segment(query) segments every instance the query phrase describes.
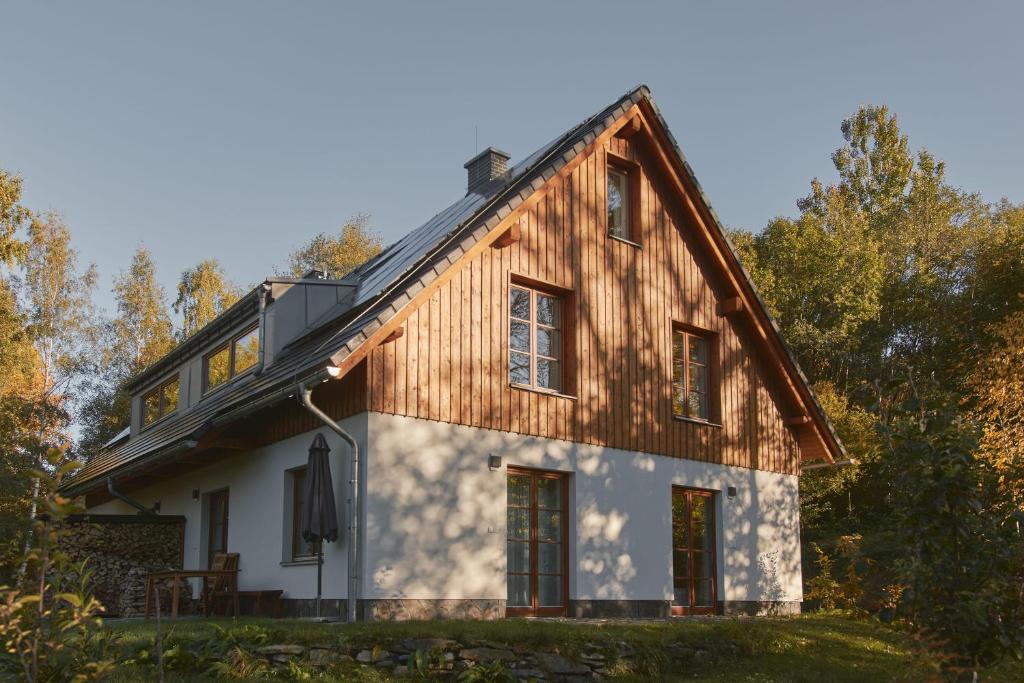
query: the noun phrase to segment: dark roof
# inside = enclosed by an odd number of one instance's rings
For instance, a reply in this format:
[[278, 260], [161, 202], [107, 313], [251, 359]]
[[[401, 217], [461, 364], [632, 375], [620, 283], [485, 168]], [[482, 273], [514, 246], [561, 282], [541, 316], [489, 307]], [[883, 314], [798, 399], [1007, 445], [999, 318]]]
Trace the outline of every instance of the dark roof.
[[[223, 389], [204, 398], [190, 410], [151, 427], [135, 437], [96, 454], [63, 488], [73, 493], [84, 492], [102, 477], [125, 472], [204, 434], [217, 421], [223, 420], [251, 405], [262, 404], [285, 398], [297, 383], [354, 352], [409, 301], [562, 168], [569, 163], [631, 107], [644, 99], [651, 106], [705, 203], [723, 239], [726, 234], [651, 98], [647, 86], [639, 86], [545, 145], [510, 168], [507, 174], [471, 191], [343, 278], [343, 282], [357, 286], [345, 309], [334, 311], [335, 316], [303, 337], [289, 344], [261, 376], [245, 375]], [[806, 381], [790, 353], [789, 358], [805, 385]], [[825, 415], [814, 402], [822, 420]]]

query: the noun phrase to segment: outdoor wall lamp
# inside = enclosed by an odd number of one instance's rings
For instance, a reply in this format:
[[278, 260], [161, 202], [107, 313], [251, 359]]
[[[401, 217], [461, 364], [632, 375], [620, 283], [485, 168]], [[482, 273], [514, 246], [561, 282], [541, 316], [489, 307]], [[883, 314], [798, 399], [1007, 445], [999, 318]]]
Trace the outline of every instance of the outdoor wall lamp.
[[737, 494], [737, 488], [734, 486], [727, 486], [727, 496], [730, 500], [735, 498]]
[[200, 489], [196, 488], [195, 487], [192, 491], [192, 498], [194, 501], [198, 501], [200, 497]]
[[495, 471], [501, 468], [502, 464], [502, 460], [501, 456], [491, 454], [488, 458], [488, 466], [491, 471]]

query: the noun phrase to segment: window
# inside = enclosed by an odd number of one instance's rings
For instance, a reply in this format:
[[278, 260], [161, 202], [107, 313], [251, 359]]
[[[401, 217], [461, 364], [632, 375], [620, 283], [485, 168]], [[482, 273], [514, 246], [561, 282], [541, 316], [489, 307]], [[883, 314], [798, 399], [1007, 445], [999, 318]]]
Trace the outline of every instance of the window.
[[308, 542], [303, 539], [301, 533], [301, 512], [305, 494], [307, 468], [303, 467], [291, 471], [292, 481], [292, 528], [291, 533], [292, 543], [291, 556], [293, 561], [311, 558], [318, 554], [320, 541]]
[[208, 565], [212, 566], [216, 554], [227, 552], [229, 508], [229, 498], [228, 489], [208, 494], [208, 534], [207, 543]]
[[672, 614], [714, 613], [716, 608], [716, 563], [714, 496], [710, 491], [672, 487], [672, 545], [674, 597], [672, 607]]
[[176, 410], [179, 398], [179, 382], [178, 377], [174, 377], [143, 395], [142, 403], [143, 407], [143, 426], [147, 426]]
[[564, 615], [566, 610], [567, 575], [564, 569], [568, 563], [567, 549], [568, 529], [566, 513], [568, 496], [567, 477], [559, 473], [510, 468], [507, 477], [507, 614], [511, 616], [534, 615]]
[[672, 408], [674, 416], [709, 421], [712, 415], [710, 360], [712, 355], [710, 335], [703, 335], [685, 330], [675, 329], [673, 333], [673, 386]]
[[607, 195], [606, 199], [607, 207], [608, 234], [620, 238], [628, 238], [629, 234], [628, 218], [629, 214], [629, 184], [627, 174], [621, 170], [609, 166], [607, 176]]
[[259, 343], [258, 327], [253, 327], [223, 344], [208, 355], [205, 360], [205, 391], [209, 391], [238, 375], [255, 366], [258, 361]]
[[606, 193], [606, 210], [607, 230], [608, 236], [636, 243], [638, 233], [636, 229], [639, 194], [639, 167], [635, 162], [609, 154], [606, 175], [607, 180]]
[[510, 322], [509, 345], [509, 376], [511, 384], [556, 392], [563, 391], [562, 372], [562, 363], [564, 352], [562, 340], [562, 300], [557, 296], [514, 284], [510, 289], [509, 308]]

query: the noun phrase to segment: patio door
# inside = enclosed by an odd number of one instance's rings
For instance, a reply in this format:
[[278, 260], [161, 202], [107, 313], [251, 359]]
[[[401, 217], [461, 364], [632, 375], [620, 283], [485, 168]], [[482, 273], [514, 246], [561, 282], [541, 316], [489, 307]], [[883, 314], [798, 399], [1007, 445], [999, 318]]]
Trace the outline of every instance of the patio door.
[[713, 614], [716, 610], [716, 560], [714, 502], [714, 492], [703, 490], [673, 487], [672, 494], [672, 542], [674, 598], [672, 609], [672, 614]]
[[208, 565], [212, 565], [216, 553], [227, 552], [229, 508], [229, 500], [228, 489], [208, 494], [208, 541], [207, 545], [208, 555]]
[[509, 468], [507, 482], [507, 598], [506, 613], [510, 616], [561, 616], [566, 614], [568, 586], [566, 569], [568, 562], [567, 540], [568, 536], [567, 515], [568, 488], [566, 475], [552, 472]]

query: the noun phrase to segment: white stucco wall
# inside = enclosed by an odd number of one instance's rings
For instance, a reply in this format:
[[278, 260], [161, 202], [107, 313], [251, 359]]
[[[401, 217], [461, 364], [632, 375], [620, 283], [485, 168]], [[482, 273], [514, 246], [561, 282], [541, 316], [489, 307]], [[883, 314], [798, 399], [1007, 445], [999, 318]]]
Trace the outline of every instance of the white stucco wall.
[[[570, 598], [585, 600], [672, 600], [671, 487], [677, 485], [716, 490], [719, 601], [801, 600], [798, 485], [796, 477], [377, 413], [363, 413], [342, 423], [359, 440], [364, 459], [364, 526], [362, 598], [501, 599], [506, 598], [506, 467], [514, 465], [569, 472]], [[331, 431], [323, 428], [232, 457], [130, 494], [145, 504], [161, 502], [161, 513], [186, 516], [185, 567], [205, 567], [206, 522], [203, 518], [205, 494], [225, 488], [230, 489], [229, 550], [240, 553], [240, 589], [283, 588], [286, 598], [310, 598], [315, 596], [315, 566], [285, 564], [289, 536], [288, 471], [305, 463], [312, 436], [320, 430], [329, 441], [343, 539], [325, 547], [324, 598], [346, 597], [346, 513], [348, 449]], [[90, 510], [99, 513], [135, 513], [122, 501], [111, 501]], [[491, 453], [503, 457], [502, 469], [490, 471], [486, 460]], [[738, 490], [733, 500], [725, 494], [730, 485]], [[192, 489], [200, 489], [200, 500], [192, 500]]]
[[[228, 551], [240, 553], [239, 589], [284, 589], [284, 598], [313, 598], [316, 592], [316, 564], [288, 565], [285, 561], [290, 555], [290, 509], [285, 509], [290, 497], [291, 480], [287, 471], [305, 464], [313, 434], [323, 432], [331, 448], [332, 474], [342, 533], [339, 542], [324, 544], [323, 598], [345, 598], [347, 591], [347, 544], [345, 536], [349, 449], [332, 431], [322, 428], [256, 450], [244, 452], [155, 485], [130, 492], [132, 497], [147, 505], [160, 501], [162, 514], [186, 516], [184, 564], [186, 568], [205, 567], [207, 534], [204, 513], [206, 494], [229, 488], [229, 514]], [[341, 421], [343, 426], [365, 447], [367, 413]], [[115, 500], [92, 508], [90, 512], [134, 514], [135, 510], [121, 501]], [[192, 498], [193, 488], [200, 491], [199, 501]]]
[[[671, 486], [678, 485], [716, 490], [719, 600], [798, 601], [802, 596], [800, 561], [798, 484], [796, 476], [770, 473], [376, 413], [370, 413], [367, 454], [366, 543], [363, 595], [369, 598], [506, 598], [506, 466], [514, 465], [570, 472], [570, 598], [598, 600], [672, 600], [671, 533]], [[503, 457], [502, 470], [490, 472], [486, 460], [491, 453]], [[727, 486], [736, 486], [736, 498], [727, 498]]]

